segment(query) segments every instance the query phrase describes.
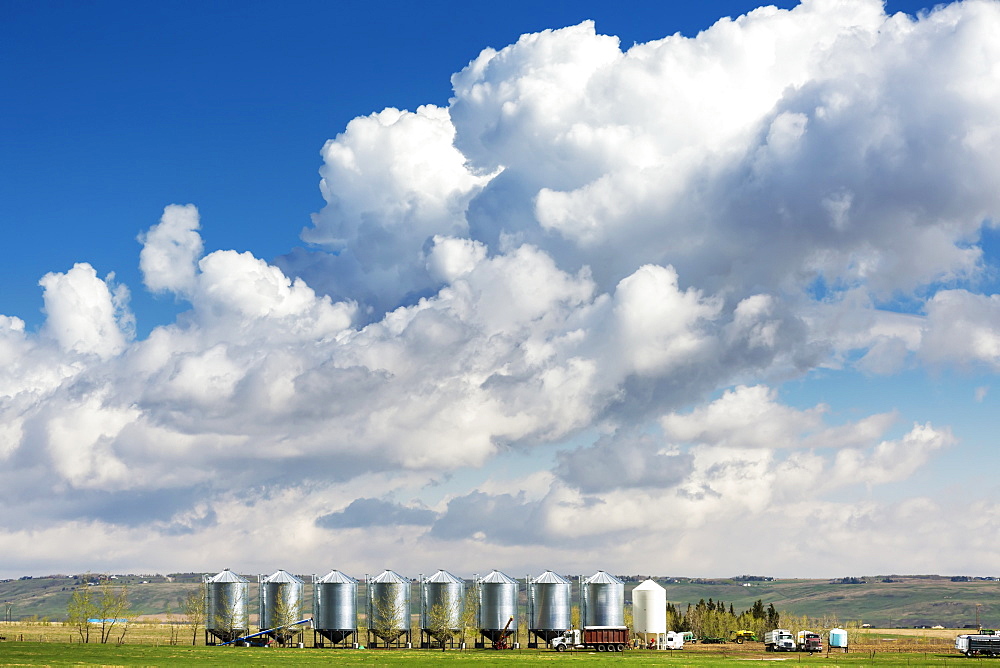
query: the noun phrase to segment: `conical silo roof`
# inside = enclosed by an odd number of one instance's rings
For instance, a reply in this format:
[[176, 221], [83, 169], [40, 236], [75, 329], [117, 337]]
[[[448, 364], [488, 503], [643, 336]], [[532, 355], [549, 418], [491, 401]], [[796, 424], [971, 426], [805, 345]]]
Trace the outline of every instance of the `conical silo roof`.
[[239, 583], [247, 583], [248, 580], [233, 572], [228, 569], [224, 569], [223, 571], [208, 579], [207, 582], [212, 583], [218, 582]]
[[660, 585], [651, 579], [647, 579], [635, 587], [632, 591], [665, 591], [665, 588]]
[[519, 584], [516, 580], [497, 570], [493, 570], [492, 572], [485, 576], [480, 581], [480, 583], [489, 584]]
[[303, 584], [302, 580], [294, 575], [282, 570], [278, 570], [273, 574], [264, 578], [264, 582], [271, 583], [288, 583]]
[[444, 570], [440, 570], [433, 575], [427, 578], [424, 582], [431, 583], [462, 584], [464, 584], [464, 580], [458, 578], [452, 574]]
[[406, 584], [411, 583], [409, 579], [404, 577], [393, 571], [388, 569], [371, 580], [372, 583], [391, 583]]
[[325, 583], [348, 584], [357, 584], [358, 580], [337, 570], [333, 570], [318, 580], [316, 580], [316, 583]]
[[533, 580], [533, 583], [540, 584], [571, 584], [571, 582], [565, 578], [549, 570], [548, 570]]
[[596, 574], [585, 580], [585, 584], [617, 584], [624, 585], [624, 582], [612, 575], [603, 571], [598, 571]]

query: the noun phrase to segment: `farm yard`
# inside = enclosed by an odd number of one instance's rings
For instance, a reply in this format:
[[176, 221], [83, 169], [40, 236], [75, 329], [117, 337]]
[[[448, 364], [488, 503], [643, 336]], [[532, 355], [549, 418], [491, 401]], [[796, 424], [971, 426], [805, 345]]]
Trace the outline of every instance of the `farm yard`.
[[[797, 628], [808, 627], [824, 633], [834, 626], [848, 627], [850, 653], [826, 647], [818, 653], [766, 653], [762, 642], [687, 643], [681, 651], [634, 649], [614, 654], [578, 649], [560, 653], [546, 647], [528, 648], [525, 629], [519, 629], [519, 649], [504, 651], [475, 648], [470, 638], [466, 649], [378, 649], [314, 648], [314, 635], [308, 630], [300, 637], [303, 647], [205, 647], [205, 629], [192, 629], [182, 612], [181, 596], [198, 590], [197, 577], [127, 583], [133, 599], [127, 627], [117, 627], [107, 643], [82, 643], [78, 628], [64, 621], [72, 581], [48, 581], [44, 578], [0, 583], [0, 593], [15, 612], [43, 605], [53, 613], [51, 619], [30, 615], [0, 623], [0, 665], [274, 665], [308, 665], [334, 662], [345, 665], [396, 665], [418, 666], [454, 662], [484, 665], [549, 665], [563, 661], [601, 665], [622, 661], [638, 665], [715, 666], [740, 661], [771, 661], [822, 666], [879, 665], [883, 666], [958, 665], [983, 659], [967, 659], [954, 649], [956, 635], [970, 632], [966, 624], [951, 628], [862, 628], [860, 620], [885, 615], [904, 620], [908, 613], [923, 619], [924, 611], [934, 609], [935, 599], [949, 600], [949, 610], [964, 610], [958, 621], [972, 620], [995, 626], [996, 609], [990, 604], [997, 583], [991, 581], [955, 582], [939, 577], [883, 578], [849, 586], [828, 581], [767, 581], [749, 587], [730, 581], [666, 580], [671, 606], [682, 607], [704, 598], [733, 601], [741, 608], [752, 596], [773, 602], [782, 609], [782, 625]], [[830, 599], [854, 602], [843, 617], [826, 612]], [[629, 625], [638, 592], [633, 581], [627, 584]], [[812, 614], [788, 613], [786, 608], [808, 611]], [[358, 641], [366, 642], [363, 628]], [[251, 626], [259, 621], [251, 614]]]

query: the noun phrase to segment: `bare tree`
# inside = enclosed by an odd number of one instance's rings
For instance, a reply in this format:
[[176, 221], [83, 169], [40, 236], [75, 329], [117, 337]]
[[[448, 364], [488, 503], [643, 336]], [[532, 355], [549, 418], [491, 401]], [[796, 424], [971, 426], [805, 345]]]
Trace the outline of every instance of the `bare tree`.
[[167, 625], [169, 633], [169, 644], [173, 646], [178, 644], [179, 636], [179, 632], [177, 624], [177, 620], [174, 614], [173, 609], [169, 602], [166, 607], [165, 621]]
[[192, 645], [196, 645], [198, 636], [199, 628], [205, 625], [206, 619], [206, 586], [203, 582], [198, 588], [188, 593], [182, 602], [183, 611], [191, 628], [192, 634]]

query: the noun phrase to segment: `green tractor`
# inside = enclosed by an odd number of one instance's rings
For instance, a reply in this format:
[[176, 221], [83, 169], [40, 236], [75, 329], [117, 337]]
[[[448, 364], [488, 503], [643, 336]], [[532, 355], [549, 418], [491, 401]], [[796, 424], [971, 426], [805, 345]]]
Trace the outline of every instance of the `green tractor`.
[[747, 641], [758, 642], [758, 639], [752, 631], [746, 630], [741, 630], [737, 631], [733, 631], [731, 635], [731, 641], [741, 644]]

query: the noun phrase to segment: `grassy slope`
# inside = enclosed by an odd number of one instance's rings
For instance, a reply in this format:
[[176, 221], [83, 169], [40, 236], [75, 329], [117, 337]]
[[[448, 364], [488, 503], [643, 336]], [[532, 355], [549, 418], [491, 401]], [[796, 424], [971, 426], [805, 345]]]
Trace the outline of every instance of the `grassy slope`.
[[[722, 600], [739, 612], [748, 608], [759, 598], [766, 604], [772, 603], [779, 611], [825, 619], [831, 624], [864, 621], [880, 627], [941, 624], [952, 629], [976, 622], [976, 603], [981, 604], [980, 620], [986, 627], [1000, 627], [1000, 582], [952, 582], [946, 578], [899, 577], [899, 582], [886, 583], [874, 581], [863, 584], [831, 584], [826, 580], [783, 580], [754, 583], [751, 588], [723, 580], [721, 584], [691, 583], [666, 583], [668, 600], [682, 608], [701, 599]], [[71, 578], [37, 578], [0, 583], [0, 601], [11, 601], [13, 619], [21, 619], [34, 615], [39, 618], [63, 619], [75, 580]], [[167, 582], [165, 578], [149, 577], [149, 584], [140, 584], [139, 577], [128, 582], [133, 609], [141, 614], [179, 613], [184, 596], [197, 586], [193, 577], [181, 582]], [[307, 610], [311, 599], [311, 587], [307, 585], [305, 595]], [[255, 601], [256, 586], [251, 586], [251, 600]], [[636, 583], [629, 583], [628, 590]]]
[[879, 627], [941, 624], [953, 628], [976, 623], [976, 603], [981, 604], [979, 615], [983, 624], [994, 628], [1000, 624], [1000, 582], [975, 581], [971, 582], [952, 582], [947, 578], [894, 577], [898, 582], [885, 583], [874, 581], [863, 584], [831, 584], [826, 580], [783, 580], [755, 583], [750, 587], [733, 584], [706, 585], [702, 584], [666, 584], [668, 600], [684, 604], [710, 598], [732, 604], [737, 612], [747, 609], [759, 598], [766, 604], [772, 603], [780, 611], [813, 617], [827, 617], [842, 624], [852, 621], [866, 622]]

